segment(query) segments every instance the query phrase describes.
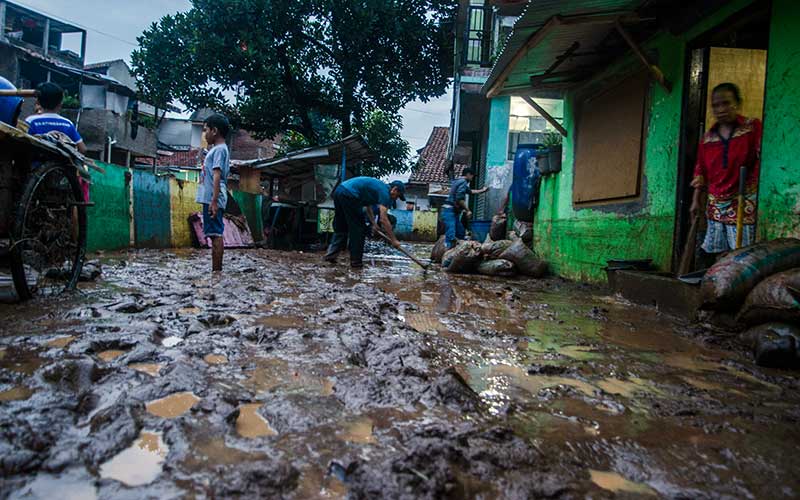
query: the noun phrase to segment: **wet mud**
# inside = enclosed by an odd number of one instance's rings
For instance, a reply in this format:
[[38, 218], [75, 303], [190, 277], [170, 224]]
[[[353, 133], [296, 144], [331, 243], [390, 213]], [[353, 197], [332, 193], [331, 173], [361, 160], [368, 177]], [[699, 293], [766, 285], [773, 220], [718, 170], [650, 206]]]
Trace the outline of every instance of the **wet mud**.
[[370, 249], [364, 271], [319, 264], [320, 256], [255, 250], [226, 253], [226, 273], [218, 277], [206, 272], [210, 257], [203, 251], [137, 251], [102, 256], [103, 276], [95, 283], [82, 283], [78, 293], [53, 300], [0, 307], [0, 496], [14, 498], [222, 498], [238, 496], [292, 498], [604, 498], [608, 497], [731, 498], [789, 498], [799, 496], [800, 380], [797, 373], [759, 368], [724, 333], [705, 330], [605, 295], [604, 291], [555, 279], [530, 280], [424, 273], [407, 260]]

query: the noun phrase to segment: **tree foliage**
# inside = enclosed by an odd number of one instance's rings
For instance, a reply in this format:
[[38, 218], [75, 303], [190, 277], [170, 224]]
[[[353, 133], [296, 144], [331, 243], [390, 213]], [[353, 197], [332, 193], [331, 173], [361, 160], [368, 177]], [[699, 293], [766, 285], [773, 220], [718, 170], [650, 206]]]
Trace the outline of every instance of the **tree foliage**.
[[[131, 57], [144, 99], [161, 106], [177, 101], [191, 109], [209, 107], [228, 113], [235, 123], [265, 138], [284, 132], [300, 141], [318, 145], [333, 136], [346, 136], [356, 130], [371, 131], [371, 145], [380, 151], [384, 161], [389, 161], [382, 149], [398, 154], [409, 149], [399, 144], [398, 112], [407, 102], [441, 96], [446, 90], [452, 56], [449, 24], [456, 3], [449, 0], [192, 0], [192, 10], [162, 18], [138, 38], [140, 46]], [[396, 168], [386, 163], [372, 166], [375, 174]]]

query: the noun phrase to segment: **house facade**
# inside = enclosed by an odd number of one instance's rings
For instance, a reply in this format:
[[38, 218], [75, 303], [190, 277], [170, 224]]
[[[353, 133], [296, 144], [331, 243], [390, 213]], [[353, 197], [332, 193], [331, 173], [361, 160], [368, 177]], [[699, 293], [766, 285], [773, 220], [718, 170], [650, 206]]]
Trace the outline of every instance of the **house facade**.
[[712, 123], [709, 107], [710, 88], [726, 80], [738, 84], [744, 95], [744, 114], [764, 120], [759, 201], [758, 236], [760, 240], [800, 235], [800, 189], [795, 172], [796, 144], [790, 125], [797, 123], [800, 77], [796, 30], [800, 27], [800, 3], [784, 0], [762, 1], [714, 1], [690, 6], [682, 2], [625, 0], [560, 2], [532, 0], [515, 20], [479, 93], [486, 102], [483, 121], [488, 123], [479, 163], [487, 179], [498, 178], [493, 169], [503, 174], [512, 160], [516, 128], [520, 128], [520, 105], [529, 107], [532, 113], [524, 141], [537, 142], [535, 127], [563, 131], [562, 170], [543, 177], [534, 219], [534, 249], [550, 263], [555, 273], [576, 279], [602, 281], [607, 259], [651, 259], [657, 271], [675, 272], [687, 238], [692, 175], [699, 137]]

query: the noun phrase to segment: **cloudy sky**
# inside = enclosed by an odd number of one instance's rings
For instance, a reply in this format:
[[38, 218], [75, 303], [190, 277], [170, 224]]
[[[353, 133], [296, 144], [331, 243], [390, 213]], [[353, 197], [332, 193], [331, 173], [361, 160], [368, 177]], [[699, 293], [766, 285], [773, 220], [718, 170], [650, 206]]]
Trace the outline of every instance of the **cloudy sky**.
[[[136, 38], [143, 30], [166, 14], [189, 9], [191, 4], [186, 0], [11, 0], [14, 2], [81, 27], [87, 30], [87, 63], [116, 59], [124, 59], [129, 62], [131, 52], [136, 46]], [[452, 95], [449, 91], [446, 95], [427, 103], [417, 102], [410, 103], [402, 112], [405, 125], [403, 135], [409, 142], [414, 152], [424, 146], [434, 126], [448, 126]]]

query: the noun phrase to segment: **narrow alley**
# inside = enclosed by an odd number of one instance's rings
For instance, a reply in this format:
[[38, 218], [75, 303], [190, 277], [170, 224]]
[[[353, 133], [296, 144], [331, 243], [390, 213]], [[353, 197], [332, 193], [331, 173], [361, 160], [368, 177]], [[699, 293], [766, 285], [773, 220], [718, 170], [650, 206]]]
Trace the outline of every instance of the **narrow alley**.
[[[57, 490], [60, 498], [212, 498], [216, 497], [357, 498], [561, 498], [659, 495], [672, 498], [788, 498], [799, 494], [797, 454], [800, 386], [796, 373], [759, 368], [727, 337], [683, 324], [652, 309], [631, 305], [601, 290], [561, 280], [511, 280], [427, 272], [370, 245], [363, 271], [319, 265], [319, 255], [255, 250], [229, 252], [226, 275], [213, 279], [205, 271], [208, 255], [200, 250], [138, 251], [102, 254], [103, 278], [61, 298], [0, 306], [0, 460], [2, 497], [46, 496]], [[417, 244], [414, 251], [424, 257], [431, 247]]]

